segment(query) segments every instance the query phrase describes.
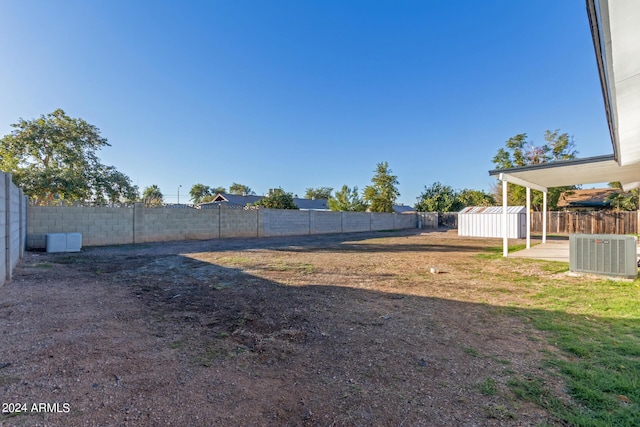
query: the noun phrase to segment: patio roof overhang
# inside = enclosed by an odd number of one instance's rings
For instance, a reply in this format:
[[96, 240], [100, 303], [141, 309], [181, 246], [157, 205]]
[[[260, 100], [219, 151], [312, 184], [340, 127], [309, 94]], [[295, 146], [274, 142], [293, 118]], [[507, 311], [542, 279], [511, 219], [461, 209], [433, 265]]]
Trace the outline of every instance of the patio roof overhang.
[[640, 17], [640, 2], [634, 1], [587, 0], [587, 9], [599, 72], [604, 101], [615, 157], [621, 167], [640, 162], [640, 42], [640, 28], [638, 24]]
[[[529, 213], [530, 189], [537, 189], [544, 192], [543, 208], [546, 212], [546, 195], [548, 187], [553, 187], [619, 181], [625, 190], [640, 188], [640, 24], [640, 1], [586, 0], [587, 10], [600, 78], [604, 104], [613, 147], [613, 155], [601, 156], [514, 168], [489, 171], [490, 176], [497, 176], [503, 183], [503, 227], [505, 234], [503, 241], [503, 255], [507, 257], [507, 218], [506, 214], [507, 200], [507, 182], [525, 186], [527, 190], [527, 213]], [[543, 215], [543, 243], [546, 239], [546, 226]], [[527, 232], [527, 248], [530, 244], [530, 228]]]
[[626, 190], [640, 187], [640, 42], [640, 1], [586, 0], [587, 10], [601, 83], [604, 104], [613, 147], [613, 155], [601, 156], [515, 168], [489, 171], [490, 176], [502, 177], [509, 182], [536, 189], [563, 186], [619, 181]]
[[613, 154], [601, 156], [578, 159], [506, 169], [489, 170], [489, 175], [502, 180], [541, 191], [546, 191], [546, 188], [618, 181], [622, 183], [624, 191], [640, 187], [640, 162], [620, 167]]

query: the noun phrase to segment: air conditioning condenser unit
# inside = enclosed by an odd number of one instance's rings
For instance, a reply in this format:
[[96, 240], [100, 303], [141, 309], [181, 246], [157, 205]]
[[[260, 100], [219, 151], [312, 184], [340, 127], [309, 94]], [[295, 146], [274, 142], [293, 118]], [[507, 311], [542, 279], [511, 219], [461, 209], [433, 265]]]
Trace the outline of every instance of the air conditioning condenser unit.
[[571, 271], [622, 277], [634, 279], [638, 275], [637, 252], [637, 240], [636, 236], [595, 234], [573, 234], [569, 236], [570, 246], [570, 267]]

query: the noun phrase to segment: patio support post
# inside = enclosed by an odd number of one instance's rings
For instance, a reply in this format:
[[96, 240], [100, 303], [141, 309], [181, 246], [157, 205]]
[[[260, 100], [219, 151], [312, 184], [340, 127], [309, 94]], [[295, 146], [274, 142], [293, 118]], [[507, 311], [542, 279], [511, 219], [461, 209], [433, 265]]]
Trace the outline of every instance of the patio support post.
[[531, 237], [530, 233], [531, 227], [531, 189], [528, 187], [526, 187], [526, 247], [528, 250], [531, 246]]
[[547, 191], [543, 192], [543, 208], [542, 227], [542, 243], [546, 243], [547, 223]]
[[502, 217], [503, 243], [503, 257], [508, 257], [508, 232], [507, 225], [508, 227], [507, 214], [507, 188], [508, 188], [506, 180], [503, 180], [502, 183], [503, 208]]

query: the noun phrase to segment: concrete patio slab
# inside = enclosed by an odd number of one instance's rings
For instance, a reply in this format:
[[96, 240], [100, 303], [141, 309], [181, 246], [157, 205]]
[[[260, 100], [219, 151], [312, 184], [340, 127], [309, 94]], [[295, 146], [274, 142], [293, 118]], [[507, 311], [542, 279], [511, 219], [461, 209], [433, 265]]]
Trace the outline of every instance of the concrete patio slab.
[[569, 240], [549, 241], [549, 240], [545, 243], [536, 244], [532, 241], [532, 247], [528, 249], [524, 249], [516, 252], [511, 253], [507, 256], [517, 258], [525, 258], [546, 260], [564, 262], [569, 262]]
[[[509, 257], [520, 258], [538, 259], [543, 260], [566, 262], [570, 263], [569, 246], [569, 240], [547, 240], [545, 244], [532, 241], [532, 247], [508, 254]], [[640, 240], [637, 252], [639, 259], [640, 257]]]

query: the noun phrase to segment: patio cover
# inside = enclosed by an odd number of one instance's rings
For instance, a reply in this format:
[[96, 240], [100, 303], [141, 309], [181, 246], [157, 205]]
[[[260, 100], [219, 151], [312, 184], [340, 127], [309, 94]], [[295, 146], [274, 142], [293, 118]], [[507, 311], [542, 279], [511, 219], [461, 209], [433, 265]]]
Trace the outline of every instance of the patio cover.
[[624, 191], [640, 187], [640, 163], [635, 163], [624, 166], [620, 166], [613, 155], [600, 156], [534, 165], [507, 169], [489, 171], [489, 175], [500, 179], [501, 175], [508, 182], [543, 191], [550, 187], [554, 187], [620, 181], [623, 185]]
[[[605, 109], [613, 147], [613, 155], [608, 155], [507, 169], [489, 171], [490, 176], [497, 176], [503, 183], [503, 206], [506, 213], [507, 195], [507, 182], [527, 187], [527, 209], [530, 213], [530, 188], [544, 192], [544, 210], [546, 214], [546, 198], [547, 188], [552, 187], [620, 181], [624, 190], [628, 190], [640, 187], [640, 27], [640, 1], [602, 0], [586, 0], [587, 12], [590, 24], [603, 95]], [[543, 243], [546, 239], [546, 216], [543, 214]], [[503, 255], [507, 257], [507, 237], [503, 237]], [[530, 236], [528, 228], [526, 247], [530, 247]], [[528, 214], [527, 223], [530, 224]]]

